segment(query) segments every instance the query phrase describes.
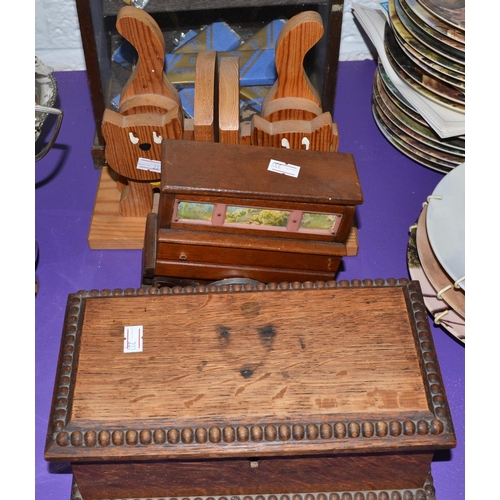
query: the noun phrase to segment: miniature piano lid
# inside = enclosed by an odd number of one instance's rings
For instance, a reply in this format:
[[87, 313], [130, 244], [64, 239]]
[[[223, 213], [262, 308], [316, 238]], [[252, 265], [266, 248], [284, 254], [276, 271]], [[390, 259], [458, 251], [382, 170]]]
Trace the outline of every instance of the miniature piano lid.
[[[69, 461], [221, 457], [431, 450], [456, 446], [452, 422], [419, 283], [405, 279], [369, 280], [186, 287], [83, 291], [69, 295], [46, 443], [45, 459]], [[134, 332], [131, 353], [128, 334], [133, 326], [142, 330]]]
[[[227, 144], [219, 143], [171, 140], [163, 140], [162, 151], [162, 192], [198, 195], [204, 196], [247, 197], [255, 199], [268, 199], [295, 202], [353, 205], [363, 204], [363, 196], [353, 155], [349, 153], [326, 152], [269, 147]], [[289, 167], [296, 176], [283, 174], [269, 169], [271, 161], [282, 163]]]

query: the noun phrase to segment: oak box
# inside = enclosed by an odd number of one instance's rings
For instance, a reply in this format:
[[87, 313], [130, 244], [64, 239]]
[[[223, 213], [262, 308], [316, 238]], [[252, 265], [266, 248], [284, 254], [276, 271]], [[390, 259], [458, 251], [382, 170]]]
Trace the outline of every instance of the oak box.
[[435, 498], [430, 467], [435, 450], [455, 447], [455, 436], [419, 282], [389, 279], [381, 280], [238, 285], [84, 291], [69, 295], [44, 457], [49, 461], [71, 461], [75, 483], [73, 498], [94, 499], [152, 498], [248, 495], [247, 500], [263, 495], [278, 500], [294, 498], [317, 500], [430, 500]]

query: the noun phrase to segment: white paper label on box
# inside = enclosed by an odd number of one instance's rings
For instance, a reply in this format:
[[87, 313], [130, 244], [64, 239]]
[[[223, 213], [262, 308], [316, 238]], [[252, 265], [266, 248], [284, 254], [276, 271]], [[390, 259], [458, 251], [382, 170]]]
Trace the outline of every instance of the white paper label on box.
[[143, 325], [138, 325], [136, 326], [124, 326], [124, 353], [143, 352]]
[[281, 174], [298, 178], [300, 167], [298, 166], [275, 160], [271, 159], [268, 166], [268, 170]]
[[136, 168], [140, 170], [146, 170], [154, 172], [161, 173], [161, 161], [153, 160], [139, 157], [138, 160]]

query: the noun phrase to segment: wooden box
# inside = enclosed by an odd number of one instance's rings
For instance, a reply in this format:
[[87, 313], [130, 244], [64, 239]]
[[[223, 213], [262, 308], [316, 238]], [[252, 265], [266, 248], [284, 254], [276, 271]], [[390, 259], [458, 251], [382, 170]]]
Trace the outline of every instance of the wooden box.
[[435, 498], [430, 468], [435, 450], [455, 447], [455, 436], [419, 282], [391, 280], [304, 283], [133, 289], [80, 292], [69, 295], [46, 444], [46, 460], [71, 462], [75, 481], [73, 497], [86, 500], [103, 499], [189, 497], [246, 495], [247, 500], [269, 499], [354, 500], [429, 500]]
[[[225, 279], [242, 278], [264, 282], [334, 280], [342, 257], [356, 255], [358, 248], [357, 233], [354, 224], [356, 206], [362, 203], [363, 197], [353, 154], [187, 141], [165, 140], [163, 144], [161, 184], [158, 207], [148, 218], [146, 225], [143, 266], [143, 284], [161, 285], [165, 278], [175, 278], [204, 283]], [[271, 161], [278, 167], [300, 168], [289, 175], [272, 170]]]

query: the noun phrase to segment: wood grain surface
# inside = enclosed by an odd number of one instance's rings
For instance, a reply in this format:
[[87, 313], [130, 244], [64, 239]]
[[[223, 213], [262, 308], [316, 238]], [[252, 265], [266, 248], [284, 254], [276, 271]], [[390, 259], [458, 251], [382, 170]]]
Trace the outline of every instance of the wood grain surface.
[[275, 53], [275, 63], [277, 71], [277, 79], [264, 99], [261, 114], [252, 116], [251, 133], [251, 144], [257, 146], [266, 146], [323, 151], [338, 151], [338, 132], [333, 123], [331, 112], [323, 113], [319, 95], [307, 76], [303, 65], [306, 54], [321, 38], [324, 32], [321, 15], [314, 11], [306, 11], [292, 17], [285, 25], [277, 39]]
[[[128, 98], [148, 94], [164, 96], [171, 99], [181, 106], [179, 94], [164, 72], [165, 41], [161, 30], [153, 17], [146, 12], [133, 6], [123, 6], [118, 13], [116, 27], [119, 33], [134, 46], [138, 54], [137, 63], [131, 76], [122, 90], [120, 103], [125, 103]], [[137, 109], [137, 113], [148, 112], [151, 110]]]
[[[428, 406], [402, 289], [386, 288], [375, 291], [368, 289], [345, 290], [340, 293], [329, 290], [291, 294], [280, 292], [214, 295], [87, 299], [79, 354], [78, 375], [73, 394], [72, 423], [95, 420], [121, 422], [160, 418], [175, 421], [176, 425], [224, 420], [244, 423], [261, 420], [283, 421], [307, 414], [310, 419], [321, 421], [336, 414], [364, 413], [378, 417], [401, 412], [417, 411], [426, 412]], [[140, 353], [123, 353], [123, 332], [126, 325], [142, 325], [144, 329], [144, 350]]]
[[[410, 467], [403, 457], [409, 455], [419, 485], [424, 481], [422, 474], [435, 450], [455, 447], [455, 437], [419, 284], [415, 281], [378, 279], [348, 282], [260, 283], [153, 288], [82, 291], [69, 295], [45, 450], [46, 460], [68, 460], [85, 468], [102, 465], [101, 475], [114, 474], [119, 463], [129, 462], [131, 474], [137, 472], [138, 463], [158, 464], [151, 477], [153, 484], [165, 475], [163, 467], [175, 462], [188, 473], [192, 460], [216, 464], [226, 459], [240, 463], [274, 457], [279, 470], [271, 469], [273, 488], [286, 483], [281, 474], [295, 476], [286, 457], [313, 457], [302, 466], [321, 469], [321, 457], [338, 458], [352, 454], [363, 468], [363, 457], [375, 454], [384, 463], [389, 454], [402, 458], [386, 464], [394, 470], [384, 477], [398, 479], [401, 470]], [[124, 326], [142, 326], [144, 330], [142, 352], [123, 352]], [[354, 487], [360, 475], [346, 467], [337, 474]], [[221, 469], [221, 482], [234, 486], [239, 480]], [[151, 495], [142, 482], [131, 496]], [[383, 482], [370, 471], [372, 489]], [[321, 484], [323, 470], [309, 484]]]
[[[242, 197], [243, 192], [245, 198], [295, 203], [310, 203], [334, 205], [357, 205], [362, 203], [363, 197], [354, 157], [348, 153], [297, 150], [269, 147], [250, 147], [228, 144], [168, 140], [163, 141], [162, 186], [162, 193], [186, 194], [202, 196], [213, 195], [216, 191], [219, 196]], [[281, 175], [268, 170], [270, 159], [301, 167], [297, 178], [286, 175]]]
[[[123, 499], [132, 497], [163, 499], [174, 496], [215, 495], [263, 495], [260, 500], [274, 500], [266, 495], [292, 493], [361, 490], [360, 491], [422, 488], [428, 475], [432, 453], [419, 453], [353, 456], [284, 457], [225, 460], [207, 460], [97, 464], [73, 464], [73, 471], [84, 499], [105, 498]], [[422, 500], [434, 500], [430, 497], [424, 497], [422, 490], [419, 496], [407, 497]], [[355, 498], [340, 494], [329, 498], [351, 499]], [[358, 498], [378, 499], [374, 495], [361, 497], [358, 493]], [[393, 499], [405, 497], [393, 495]], [[380, 500], [390, 497], [379, 496]], [[307, 495], [308, 500], [315, 496]]]
[[334, 137], [338, 137], [337, 130], [334, 126], [330, 113], [323, 113], [309, 121], [303, 120], [285, 120], [270, 122], [256, 115], [252, 119], [252, 145], [258, 146], [279, 147], [283, 147], [283, 140], [286, 140], [287, 147], [291, 149], [322, 151], [330, 152], [336, 150], [338, 146], [333, 144]]
[[[102, 120], [102, 133], [106, 143], [106, 161], [111, 168], [125, 178], [129, 185], [123, 193], [119, 203], [119, 214], [124, 217], [146, 217], [151, 210], [152, 194], [152, 186], [142, 181], [158, 181], [160, 177], [161, 143], [163, 138], [183, 139], [183, 122], [182, 107], [179, 95], [163, 71], [165, 51], [165, 42], [161, 31], [155, 20], [147, 12], [132, 6], [125, 6], [119, 11], [116, 23], [117, 31], [134, 46], [138, 54], [138, 61], [121, 93], [118, 112], [111, 109], [105, 109]], [[150, 160], [159, 163], [157, 168], [143, 165]]]
[[[165, 140], [163, 146], [161, 202], [158, 215], [157, 264], [154, 272], [155, 276], [212, 281], [232, 277], [244, 277], [267, 283], [273, 281], [333, 280], [343, 255], [356, 255], [358, 246], [356, 237], [347, 242], [353, 226], [356, 205], [362, 203], [363, 198], [355, 164], [352, 155], [325, 151], [311, 151], [262, 146], [250, 147], [234, 144]], [[225, 223], [226, 207], [241, 207], [289, 212], [286, 226]], [[213, 206], [212, 223], [201, 220], [186, 220], [177, 215], [176, 207], [179, 202], [208, 204]], [[335, 215], [335, 224], [327, 231], [297, 230], [292, 226], [308, 213]], [[299, 170], [297, 177], [279, 174], [269, 169], [271, 160], [297, 166]]]
[[218, 102], [219, 110], [219, 142], [231, 144], [239, 144], [240, 126], [239, 89], [240, 85], [239, 78], [239, 58], [234, 56], [226, 56], [220, 58], [219, 65], [219, 98]]
[[217, 87], [217, 55], [216, 51], [203, 51], [197, 54], [196, 65], [195, 85], [194, 98], [194, 115], [193, 119], [194, 131], [194, 140], [199, 141], [207, 141], [214, 142], [218, 139], [217, 135], [217, 112], [216, 105], [217, 101], [216, 97]]
[[[304, 58], [307, 53], [320, 39], [324, 32], [321, 15], [314, 11], [306, 11], [296, 15], [288, 21], [280, 33], [276, 43], [275, 56], [277, 75], [277, 79], [264, 100], [261, 115], [270, 121], [274, 120], [267, 114], [266, 107], [267, 103], [279, 98], [292, 97], [306, 99], [315, 103], [321, 107], [321, 101], [317, 91], [311, 83], [304, 69]], [[279, 119], [302, 119], [293, 107], [290, 115]]]
[[101, 170], [87, 241], [91, 249], [143, 249], [146, 217], [124, 217], [119, 213], [121, 192], [118, 188], [118, 175], [105, 165]]

